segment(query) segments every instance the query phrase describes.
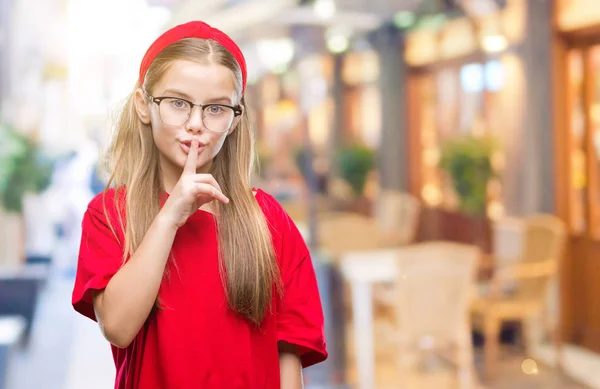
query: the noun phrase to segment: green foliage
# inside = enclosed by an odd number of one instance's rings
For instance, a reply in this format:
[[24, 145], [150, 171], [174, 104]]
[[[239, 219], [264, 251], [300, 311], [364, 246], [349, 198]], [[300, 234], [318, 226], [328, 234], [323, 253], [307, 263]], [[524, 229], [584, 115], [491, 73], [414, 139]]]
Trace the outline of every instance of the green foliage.
[[27, 192], [38, 193], [46, 189], [50, 183], [53, 166], [53, 162], [44, 155], [38, 145], [29, 138], [17, 132], [5, 125], [0, 125], [0, 198], [2, 207], [8, 211], [21, 213], [23, 209], [23, 198]]
[[346, 180], [353, 190], [356, 195], [362, 196], [364, 191], [365, 186], [369, 172], [375, 167], [375, 156], [373, 150], [363, 145], [356, 144], [344, 147], [338, 152], [337, 161], [340, 173], [343, 179]]
[[442, 146], [442, 151], [439, 167], [450, 176], [453, 188], [458, 196], [460, 209], [467, 214], [476, 215], [484, 215], [486, 211], [487, 199], [487, 187], [490, 180], [496, 176], [491, 161], [491, 157], [496, 149], [496, 145], [493, 139], [485, 137], [466, 136], [449, 141]]

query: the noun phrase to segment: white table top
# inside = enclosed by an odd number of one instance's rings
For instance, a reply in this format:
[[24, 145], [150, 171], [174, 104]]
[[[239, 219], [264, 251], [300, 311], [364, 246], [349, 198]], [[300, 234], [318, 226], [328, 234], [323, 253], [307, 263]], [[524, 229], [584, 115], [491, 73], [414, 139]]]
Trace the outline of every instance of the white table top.
[[393, 282], [397, 276], [397, 259], [402, 249], [382, 249], [382, 250], [351, 252], [344, 254], [341, 259], [341, 269], [342, 273], [347, 280], [351, 282], [364, 282], [368, 283], [385, 282]]

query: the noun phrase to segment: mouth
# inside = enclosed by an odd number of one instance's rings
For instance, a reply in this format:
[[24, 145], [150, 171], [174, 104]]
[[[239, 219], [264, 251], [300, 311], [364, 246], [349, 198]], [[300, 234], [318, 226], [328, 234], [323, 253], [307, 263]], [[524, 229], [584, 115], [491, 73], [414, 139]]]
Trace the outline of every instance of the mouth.
[[[191, 145], [192, 141], [190, 140], [185, 140], [179, 142], [182, 149], [186, 154], [188, 154], [191, 148]], [[205, 145], [204, 143], [200, 142], [198, 144], [198, 151], [199, 153], [204, 149]]]

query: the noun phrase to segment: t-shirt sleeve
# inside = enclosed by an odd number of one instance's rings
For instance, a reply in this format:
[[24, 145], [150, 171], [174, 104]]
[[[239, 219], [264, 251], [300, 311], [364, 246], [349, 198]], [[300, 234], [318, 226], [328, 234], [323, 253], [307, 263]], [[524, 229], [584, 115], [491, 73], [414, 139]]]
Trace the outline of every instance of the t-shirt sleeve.
[[[76, 278], [72, 295], [72, 303], [75, 310], [86, 317], [96, 321], [92, 300], [91, 291], [105, 289], [112, 276], [121, 268], [123, 255], [122, 247], [112, 230], [103, 211], [90, 205], [84, 215], [82, 223], [82, 234], [77, 266]], [[118, 225], [114, 225], [115, 231]]]
[[303, 368], [322, 362], [328, 358], [324, 330], [324, 318], [316, 276], [311, 257], [304, 241], [300, 233], [289, 217], [284, 215], [284, 225], [282, 229], [281, 266], [284, 291], [278, 312], [278, 339], [297, 346]]

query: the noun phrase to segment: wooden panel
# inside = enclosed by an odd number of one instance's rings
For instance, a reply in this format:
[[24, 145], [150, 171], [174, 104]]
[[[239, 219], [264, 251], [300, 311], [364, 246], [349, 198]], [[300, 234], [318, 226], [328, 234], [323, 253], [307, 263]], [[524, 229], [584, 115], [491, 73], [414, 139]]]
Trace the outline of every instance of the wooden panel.
[[569, 133], [570, 113], [568, 108], [572, 104], [569, 96], [567, 84], [567, 51], [565, 43], [561, 39], [556, 39], [553, 46], [553, 69], [554, 73], [553, 82], [553, 88], [554, 104], [553, 115], [555, 147], [555, 170], [557, 177], [555, 181], [555, 196], [556, 202], [555, 209], [558, 215], [565, 221], [570, 220], [570, 209], [569, 204], [571, 200], [570, 182], [569, 165], [570, 167], [568, 146], [569, 144]]
[[459, 212], [450, 211], [439, 208], [424, 207], [421, 212], [417, 237], [417, 241], [447, 240], [457, 242], [474, 244], [482, 248], [483, 252], [488, 253], [492, 253], [492, 241], [491, 222], [486, 218], [482, 218], [469, 216]]
[[[571, 317], [567, 317], [563, 324], [563, 340], [574, 343], [600, 353], [600, 256], [600, 242], [583, 237], [572, 237], [566, 257], [567, 266], [570, 270], [563, 277], [570, 287], [570, 293], [563, 306], [571, 308], [567, 311]], [[565, 279], [568, 275], [569, 279]]]
[[342, 96], [343, 112], [345, 113], [342, 117], [343, 121], [342, 126], [342, 130], [341, 135], [340, 144], [344, 144], [350, 142], [353, 138], [353, 134], [352, 130], [355, 124], [354, 121], [354, 117], [347, 113], [351, 113], [354, 107], [355, 95], [355, 88], [350, 87], [344, 84], [343, 83], [342, 92]]
[[599, 142], [600, 138], [600, 90], [599, 85], [600, 77], [599, 73], [600, 69], [600, 45], [597, 44], [590, 47], [586, 52], [586, 60], [585, 64], [587, 77], [586, 88], [586, 123], [587, 129], [586, 133], [587, 153], [588, 188], [589, 216], [589, 233], [595, 239], [600, 239], [600, 173], [599, 164], [600, 160], [599, 156], [600, 146]]
[[346, 125], [344, 129], [345, 133], [344, 139], [349, 142], [356, 142], [360, 139], [361, 111], [360, 107], [361, 101], [361, 94], [362, 90], [361, 87], [355, 86], [347, 86], [345, 89], [345, 99]]
[[[586, 145], [585, 154], [590, 154], [593, 150], [590, 135], [589, 103], [594, 99], [591, 81], [595, 75], [589, 65], [589, 59], [586, 55], [589, 51], [589, 45], [600, 43], [600, 20], [596, 20], [595, 25], [591, 24], [582, 28], [571, 28], [568, 34], [556, 32], [553, 43], [554, 90], [554, 127], [556, 158], [556, 213], [569, 224], [571, 235], [560, 270], [561, 316], [561, 336], [563, 341], [576, 344], [595, 352], [600, 352], [600, 241], [591, 238], [589, 225], [582, 229], [573, 228], [574, 209], [572, 205], [577, 199], [572, 189], [574, 180], [572, 168], [572, 147], [573, 137], [571, 125], [575, 122], [572, 110], [574, 96], [569, 91], [569, 77], [570, 71], [568, 59], [569, 49], [579, 49], [584, 57], [586, 68], [584, 74], [583, 93], [585, 109]], [[593, 194], [598, 190], [597, 183], [590, 183], [592, 191], [586, 186], [586, 192]], [[597, 166], [591, 165], [587, 157], [587, 174], [594, 173]], [[560, 29], [560, 15], [556, 15], [555, 32]], [[594, 220], [594, 211], [590, 209], [586, 219], [590, 221]], [[592, 204], [585, 198], [586, 207]]]
[[[556, 174], [555, 187], [555, 210], [558, 216], [565, 221], [571, 221], [571, 210], [569, 205], [572, 200], [570, 173], [570, 165], [568, 145], [570, 144], [569, 133], [570, 113], [567, 107], [571, 106], [567, 85], [567, 46], [565, 40], [556, 35], [553, 44], [553, 87], [554, 105], [553, 114], [555, 149], [555, 170]], [[574, 341], [578, 336], [577, 322], [575, 314], [574, 296], [577, 294], [575, 290], [577, 283], [573, 281], [573, 270], [571, 265], [570, 244], [560, 265], [560, 315], [561, 338], [567, 341]]]

